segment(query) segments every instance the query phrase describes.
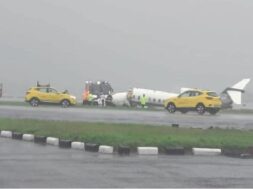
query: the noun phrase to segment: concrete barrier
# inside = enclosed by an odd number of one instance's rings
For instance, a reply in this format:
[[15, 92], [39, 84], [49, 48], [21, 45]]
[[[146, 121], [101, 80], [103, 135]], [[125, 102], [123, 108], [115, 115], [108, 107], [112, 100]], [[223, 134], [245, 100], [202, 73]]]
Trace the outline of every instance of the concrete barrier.
[[184, 155], [185, 153], [185, 151], [184, 147], [169, 147], [165, 148], [165, 153], [169, 155]]
[[57, 146], [59, 145], [59, 139], [57, 138], [51, 137], [47, 137], [46, 142], [46, 143], [50, 145]]
[[99, 148], [99, 144], [89, 143], [85, 143], [85, 151], [96, 152], [98, 152]]
[[100, 153], [111, 154], [113, 153], [113, 147], [111, 146], [110, 146], [103, 145], [99, 146], [99, 151]]
[[158, 155], [158, 148], [156, 147], [139, 147], [138, 146], [137, 151], [139, 155]]
[[85, 144], [82, 142], [72, 142], [71, 145], [72, 150], [73, 149], [84, 150], [85, 148]]
[[10, 131], [3, 131], [5, 130], [1, 131], [1, 137], [10, 138], [12, 138], [12, 132]]
[[12, 139], [21, 140], [22, 140], [23, 134], [22, 133], [14, 132], [12, 134]]
[[62, 148], [71, 148], [71, 145], [72, 141], [68, 140], [64, 140], [60, 139], [59, 142], [59, 147]]
[[224, 156], [235, 157], [241, 157], [241, 154], [248, 153], [244, 151], [246, 150], [239, 149], [233, 148], [235, 149], [222, 149], [222, 153]]
[[47, 137], [45, 136], [35, 136], [34, 138], [34, 142], [40, 144], [46, 144], [46, 141]]
[[24, 141], [34, 141], [34, 135], [30, 134], [23, 134], [23, 137], [22, 137]]
[[129, 155], [130, 153], [130, 147], [121, 145], [118, 146], [118, 151], [119, 155]]
[[221, 155], [221, 149], [204, 148], [193, 148], [192, 150], [194, 155]]

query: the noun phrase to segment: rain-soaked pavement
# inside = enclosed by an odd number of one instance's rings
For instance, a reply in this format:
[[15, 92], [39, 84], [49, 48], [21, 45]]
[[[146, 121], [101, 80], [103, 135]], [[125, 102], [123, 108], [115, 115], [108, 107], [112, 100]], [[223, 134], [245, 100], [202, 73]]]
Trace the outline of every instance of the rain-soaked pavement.
[[197, 127], [202, 128], [215, 127], [226, 128], [249, 129], [253, 129], [253, 118], [252, 114], [241, 114], [223, 113], [219, 113], [215, 116], [207, 114], [200, 116], [195, 113], [181, 114], [182, 113], [170, 114], [165, 111], [143, 111], [125, 110], [82, 108], [76, 108], [72, 107], [64, 109], [58, 106], [49, 106], [51, 107], [44, 106], [36, 107], [36, 108], [28, 106], [0, 106], [0, 117], [19, 118], [27, 118], [45, 120], [56, 120], [79, 121], [96, 122], [119, 123], [139, 123], [151, 125], [163, 125], [180, 124], [180, 126], [189, 127]]
[[30, 142], [18, 141], [10, 139], [0, 138], [0, 187], [21, 187], [25, 188], [30, 187], [108, 187], [143, 187], [147, 188], [154, 187], [216, 187], [253, 187], [253, 159], [239, 159], [220, 156], [213, 157], [201, 156], [168, 156], [164, 155], [152, 156], [141, 156], [133, 155], [125, 157], [121, 157], [117, 155], [106, 155], [70, 149], [62, 149], [52, 146], [43, 146]]

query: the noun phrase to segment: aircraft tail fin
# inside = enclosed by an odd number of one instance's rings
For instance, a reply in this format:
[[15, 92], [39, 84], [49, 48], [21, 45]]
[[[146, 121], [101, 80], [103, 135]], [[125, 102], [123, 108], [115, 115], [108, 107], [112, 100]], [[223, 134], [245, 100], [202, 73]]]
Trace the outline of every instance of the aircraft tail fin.
[[223, 106], [229, 106], [231, 107], [233, 103], [236, 104], [241, 105], [242, 103], [242, 93], [246, 92], [245, 91], [244, 89], [245, 89], [247, 85], [250, 81], [252, 79], [242, 79], [242, 80], [231, 87], [226, 88], [221, 94], [221, 98], [223, 103]]
[[233, 89], [244, 90], [248, 83], [249, 83], [251, 79], [244, 79], [232, 86]]

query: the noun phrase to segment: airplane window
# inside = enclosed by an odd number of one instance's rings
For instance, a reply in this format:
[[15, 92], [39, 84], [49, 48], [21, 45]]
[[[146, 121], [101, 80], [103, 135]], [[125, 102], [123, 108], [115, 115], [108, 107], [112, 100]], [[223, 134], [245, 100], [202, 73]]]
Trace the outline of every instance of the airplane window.
[[156, 99], [153, 99], [153, 102], [156, 102]]
[[138, 100], [140, 100], [140, 96], [138, 96]]
[[160, 104], [161, 100], [161, 99], [159, 99], [158, 101]]

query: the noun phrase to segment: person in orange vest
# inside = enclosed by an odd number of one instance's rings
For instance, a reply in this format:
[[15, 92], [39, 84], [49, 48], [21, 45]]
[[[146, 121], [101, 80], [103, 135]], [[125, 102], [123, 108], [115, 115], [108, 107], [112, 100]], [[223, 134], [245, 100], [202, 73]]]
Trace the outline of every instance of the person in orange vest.
[[87, 90], [85, 90], [83, 94], [83, 104], [87, 104], [89, 101], [88, 102], [89, 91]]

